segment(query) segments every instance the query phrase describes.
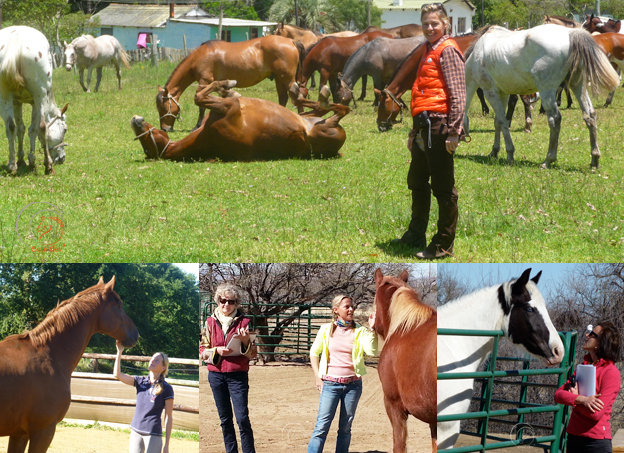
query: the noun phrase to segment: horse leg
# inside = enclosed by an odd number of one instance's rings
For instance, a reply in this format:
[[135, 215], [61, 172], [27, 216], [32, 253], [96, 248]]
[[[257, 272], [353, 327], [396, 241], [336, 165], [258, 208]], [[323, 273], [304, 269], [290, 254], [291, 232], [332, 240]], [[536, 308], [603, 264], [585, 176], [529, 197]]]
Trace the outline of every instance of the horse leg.
[[[550, 129], [549, 149], [545, 161], [541, 164], [542, 168], [548, 168], [551, 164], [557, 160], [557, 155], [558, 141], [560, 132], [561, 120], [561, 115], [556, 102], [556, 92], [550, 91], [540, 92], [542, 99], [542, 104], [546, 112]], [[594, 122], [594, 134], [595, 132], [595, 120]]]
[[102, 67], [98, 67], [97, 69], [96, 67], [96, 81], [95, 92], [98, 92], [100, 83], [102, 78]]
[[121, 92], [122, 88], [121, 73], [121, 71], [119, 63], [118, 62], [115, 66], [116, 68], [116, 72], [118, 80], [118, 88]]
[[522, 95], [521, 98], [524, 106], [525, 120], [525, 133], [532, 133], [532, 112], [531, 97], [528, 95]]
[[[614, 91], [610, 92], [607, 98], [603, 107], [606, 108], [612, 103], [614, 96], [616, 90], [612, 90]], [[621, 76], [621, 71], [619, 67], [617, 67], [616, 70], [619, 76]]]
[[496, 158], [500, 149], [500, 135], [502, 131], [506, 149], [507, 151], [507, 161], [510, 165], [514, 163], [514, 146], [511, 137], [506, 117], [505, 108], [508, 102], [509, 95], [499, 93], [497, 89], [493, 88], [492, 90], [484, 90], [487, 99], [495, 112], [495, 138], [490, 157]]
[[573, 101], [572, 100], [572, 99], [569, 87], [567, 82], [564, 81], [563, 84], [564, 84], [564, 88], [566, 93], [567, 105], [566, 109], [570, 109]]
[[397, 399], [391, 399], [387, 397], [384, 397], [384, 402], [387, 414], [391, 422], [393, 433], [393, 453], [406, 453], [407, 431], [407, 422], [408, 414], [404, 408], [400, 407], [400, 401]]
[[596, 112], [591, 102], [588, 92], [584, 88], [582, 83], [578, 83], [577, 85], [572, 87], [572, 89], [582, 111], [584, 121], [589, 131], [591, 152], [592, 159], [591, 162], [591, 167], [597, 169], [599, 166], [599, 161], [601, 154], [597, 144]]
[[509, 99], [507, 105], [507, 112], [506, 117], [508, 124], [509, 128], [511, 125], [516, 106], [518, 99], [518, 94], [514, 94], [509, 96]]
[[80, 79], [80, 83], [83, 89], [83, 91], [88, 92], [88, 88], [84, 83], [84, 68], [81, 68], [79, 71]]
[[50, 427], [31, 433], [29, 441], [28, 453], [46, 453], [53, 439], [57, 425], [53, 424]]
[[359, 99], [357, 100], [363, 101], [366, 97], [367, 79], [368, 79], [366, 75], [363, 75], [362, 78], [362, 86], [361, 95]]
[[432, 443], [432, 453], [436, 453], [437, 451], [437, 424], [430, 424], [430, 428]]
[[[24, 144], [25, 126], [23, 121], [22, 108], [22, 104], [20, 103], [14, 106], [14, 116], [17, 128], [18, 150], [18, 159], [17, 164], [18, 168], [26, 166], [24, 158]], [[31, 156], [29, 153], [29, 162], [32, 157], [33, 163], [34, 168], [34, 161], [35, 155]]]
[[340, 149], [346, 140], [346, 134], [344, 130], [339, 124], [340, 120], [350, 112], [349, 107], [341, 104], [332, 104], [328, 107], [335, 113], [330, 118], [325, 120], [316, 122], [308, 133], [312, 149], [312, 153], [315, 154], [315, 150], [321, 150], [321, 152], [316, 152], [316, 157], [331, 158], [337, 156]]
[[338, 86], [339, 84], [337, 75], [333, 74], [331, 75], [330, 75], [328, 80], [330, 89], [332, 94], [332, 98], [334, 103], [338, 103], [340, 102], [340, 98], [338, 94]]
[[24, 453], [26, 449], [28, 441], [28, 435], [23, 435], [21, 436], [11, 436], [9, 439], [7, 453]]
[[289, 97], [288, 92], [289, 84], [284, 83], [280, 82], [276, 79], [276, 88], [278, 95], [279, 104], [282, 106], [286, 106]]
[[480, 103], [481, 101], [482, 112], [484, 116], [489, 114], [489, 108], [485, 100], [484, 94], [482, 89], [478, 87], [477, 92], [477, 96], [479, 97]]
[[[466, 103], [464, 119], [464, 131], [467, 137], [469, 134], [469, 118], [468, 114], [471, 103], [473, 98], [475, 94], [480, 89], [474, 82], [474, 81], [467, 78], [466, 81]], [[481, 89], [481, 95], [483, 92]]]

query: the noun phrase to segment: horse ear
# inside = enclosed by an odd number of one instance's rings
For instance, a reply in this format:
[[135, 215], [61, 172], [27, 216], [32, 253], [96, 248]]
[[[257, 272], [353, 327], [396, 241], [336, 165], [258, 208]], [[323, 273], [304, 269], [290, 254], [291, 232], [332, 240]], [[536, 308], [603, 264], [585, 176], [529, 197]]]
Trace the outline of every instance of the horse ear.
[[109, 282], [105, 284], [105, 292], [109, 292], [113, 290], [115, 282], [115, 276], [113, 276]]
[[376, 95], [377, 97], [381, 95], [381, 90], [380, 90], [376, 88], [374, 88], [375, 97]]
[[383, 278], [383, 274], [380, 268], [377, 268], [374, 274], [374, 279], [377, 286], [379, 286]]
[[409, 272], [408, 274], [407, 270], [403, 270], [401, 274], [399, 276], [400, 279], [406, 283], [408, 283], [407, 282], [409, 278]]
[[64, 39], [63, 44], [65, 49], [67, 47], [67, 43]]
[[103, 284], [104, 284], [103, 276], [101, 276], [98, 282], [98, 285]]
[[621, 20], [618, 20], [615, 24], [615, 25], [614, 29], [616, 33], [620, 33], [621, 27]]
[[512, 286], [512, 294], [516, 295], [524, 293], [524, 289], [526, 285], [529, 280], [531, 269], [530, 267], [529, 269], [525, 270], [521, 276]]
[[62, 108], [60, 112], [61, 114], [61, 116], [63, 116], [67, 110], [68, 106], [68, 103], [66, 103], [66, 105]]
[[539, 271], [537, 275], [536, 275], [530, 280], [532, 281], [537, 285], [541, 276], [542, 272], [543, 271]]

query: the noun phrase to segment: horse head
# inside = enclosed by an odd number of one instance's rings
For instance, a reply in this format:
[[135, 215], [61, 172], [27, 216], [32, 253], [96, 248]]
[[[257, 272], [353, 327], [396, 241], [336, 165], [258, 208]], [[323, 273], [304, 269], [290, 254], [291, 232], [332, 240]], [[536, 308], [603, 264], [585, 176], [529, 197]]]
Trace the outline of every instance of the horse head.
[[601, 23], [600, 19], [592, 14], [591, 16], [587, 14], [586, 15], [586, 21], [582, 24], [582, 28], [586, 29], [590, 34], [597, 31], [597, 23]]
[[64, 163], [66, 155], [65, 150], [66, 143], [64, 142], [64, 138], [67, 131], [66, 117], [65, 114], [69, 105], [67, 104], [60, 110], [54, 105], [50, 112], [51, 117], [46, 119], [45, 130], [44, 132], [47, 145], [51, 157], [54, 164], [60, 164]]
[[64, 40], [64, 64], [67, 71], [71, 71], [72, 68], [76, 61], [77, 56], [75, 48], [72, 44], [68, 44]]
[[158, 86], [158, 93], [156, 99], [156, 106], [160, 116], [160, 129], [167, 132], [173, 131], [173, 127], [176, 120], [181, 118], [181, 109], [180, 105], [175, 97], [171, 96], [166, 87], [164, 88]]
[[338, 95], [340, 102], [344, 105], [349, 105], [349, 104], [353, 98], [353, 91], [343, 79], [341, 73], [339, 76], [340, 86], [338, 90]]
[[541, 271], [529, 281], [531, 269], [529, 267], [517, 280], [513, 280], [500, 286], [498, 290], [498, 297], [500, 305], [504, 313], [503, 324], [503, 330], [511, 342], [523, 348], [533, 355], [545, 359], [550, 366], [562, 362], [564, 351], [564, 346], [550, 319], [544, 300], [537, 286], [541, 275]]
[[136, 136], [135, 140], [139, 139], [145, 155], [149, 159], [158, 159], [166, 150], [171, 142], [166, 132], [159, 131], [153, 126], [146, 122], [143, 117], [137, 116], [135, 115], [131, 120], [131, 126]]
[[[391, 130], [394, 124], [402, 122], [402, 107], [399, 100], [386, 89], [382, 90], [374, 89], [375, 94], [379, 101], [377, 113], [377, 124], [379, 132], [385, 132]], [[400, 120], [396, 120], [400, 113], [401, 115]]]
[[390, 276], [384, 276], [382, 271], [378, 268], [374, 274], [374, 278], [376, 286], [375, 302], [376, 312], [376, 317], [375, 328], [378, 334], [385, 338], [390, 324], [390, 319], [389, 310], [392, 297], [398, 288], [406, 286], [409, 275], [406, 269], [398, 277]]
[[129, 348], [134, 346], [138, 342], [139, 333], [134, 323], [126, 313], [123, 308], [123, 302], [114, 290], [115, 278], [114, 275], [109, 282], [105, 284], [102, 276], [96, 286], [98, 288], [102, 302], [102, 307], [97, 322], [97, 332], [105, 334], [121, 342], [124, 347]]

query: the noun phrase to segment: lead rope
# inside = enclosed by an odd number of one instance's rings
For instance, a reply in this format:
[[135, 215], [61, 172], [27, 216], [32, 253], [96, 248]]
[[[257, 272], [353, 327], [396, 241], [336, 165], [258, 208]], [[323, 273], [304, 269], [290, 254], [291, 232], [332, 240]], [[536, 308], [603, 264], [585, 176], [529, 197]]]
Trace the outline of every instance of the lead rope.
[[155, 149], [157, 153], [159, 158], [163, 158], [162, 157], [169, 146], [172, 142], [171, 138], [159, 154], [158, 153], [158, 147], [155, 140], [154, 136], [152, 132], [157, 127], [151, 127], [151, 128], [147, 130], [147, 131], [136, 136], [133, 140], [136, 140], [141, 138], [148, 134], [149, 134], [155, 147]]
[[[177, 100], [169, 95], [165, 98], [162, 99], [166, 100], [169, 100], [169, 108], [167, 113], [160, 117], [160, 119], [162, 119], [168, 116], [171, 116], [180, 121], [182, 121], [181, 114], [181, 107]], [[172, 101], [177, 105], [179, 110], [177, 115], [172, 114], [171, 111], [171, 101]]]
[[[400, 119], [399, 123], [403, 123], [403, 119], [402, 106], [392, 92], [391, 92], [386, 88], [384, 88], [383, 92], [384, 92], [392, 99], [394, 103], [398, 106], [400, 114]], [[386, 121], [387, 122], [389, 122], [392, 112], [390, 112]]]

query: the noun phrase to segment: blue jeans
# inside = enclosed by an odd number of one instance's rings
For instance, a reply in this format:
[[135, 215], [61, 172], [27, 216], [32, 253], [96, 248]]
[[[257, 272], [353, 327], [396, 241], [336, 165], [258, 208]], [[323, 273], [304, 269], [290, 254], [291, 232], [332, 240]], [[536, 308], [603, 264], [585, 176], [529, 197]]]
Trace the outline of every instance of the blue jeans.
[[309, 443], [307, 453], [321, 453], [339, 402], [341, 403], [338, 433], [335, 453], [348, 453], [351, 437], [351, 427], [355, 414], [356, 408], [362, 393], [362, 381], [358, 380], [347, 384], [340, 384], [332, 382], [324, 381], [320, 398], [318, 415], [315, 428]]
[[255, 453], [253, 433], [249, 419], [248, 400], [248, 395], [249, 389], [247, 372], [230, 372], [224, 373], [209, 371], [208, 380], [211, 387], [221, 424], [226, 453], [238, 453], [238, 446], [233, 421], [232, 404], [239, 428], [241, 440], [241, 445], [243, 453]]

